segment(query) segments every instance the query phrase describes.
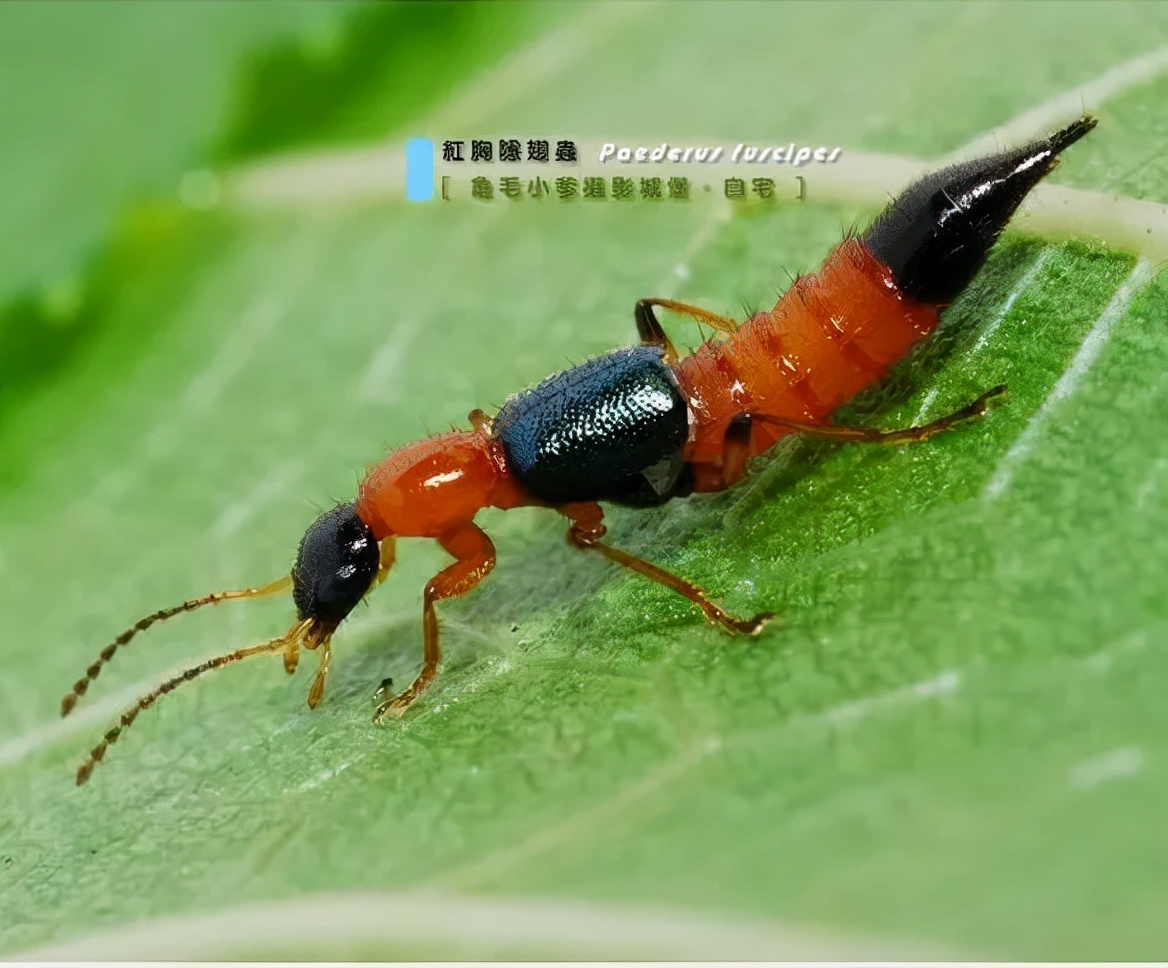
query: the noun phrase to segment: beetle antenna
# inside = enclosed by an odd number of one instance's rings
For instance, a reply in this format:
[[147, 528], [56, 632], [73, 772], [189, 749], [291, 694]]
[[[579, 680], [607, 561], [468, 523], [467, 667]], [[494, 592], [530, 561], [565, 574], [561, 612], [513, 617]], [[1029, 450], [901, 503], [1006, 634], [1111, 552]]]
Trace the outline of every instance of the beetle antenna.
[[285, 591], [291, 586], [292, 580], [290, 575], [262, 587], [233, 591], [215, 592], [200, 598], [185, 601], [180, 605], [159, 610], [140, 620], [119, 635], [99, 653], [98, 657], [87, 669], [85, 675], [74, 684], [71, 692], [61, 700], [61, 717], [67, 716], [87, 690], [90, 684], [99, 674], [103, 666], [110, 661], [120, 647], [125, 645], [140, 632], [159, 622], [184, 612], [192, 611], [208, 604], [217, 604], [222, 601], [271, 596]]
[[105, 732], [101, 740], [90, 752], [77, 771], [76, 782], [79, 787], [87, 781], [98, 763], [102, 761], [108, 749], [135, 720], [139, 714], [153, 705], [163, 696], [205, 673], [253, 656], [280, 652], [293, 642], [298, 642], [313, 627], [314, 619], [308, 618], [296, 625], [286, 633], [261, 644], [244, 648], [205, 661], [184, 671], [141, 697], [119, 717], [117, 723]]

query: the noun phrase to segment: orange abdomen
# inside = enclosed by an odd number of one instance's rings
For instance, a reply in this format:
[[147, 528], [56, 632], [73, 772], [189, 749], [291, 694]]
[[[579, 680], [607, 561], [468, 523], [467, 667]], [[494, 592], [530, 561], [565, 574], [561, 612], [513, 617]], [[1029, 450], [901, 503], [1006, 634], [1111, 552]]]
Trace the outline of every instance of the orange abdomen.
[[[835, 248], [817, 273], [800, 277], [769, 311], [757, 313], [734, 334], [722, 342], [708, 342], [678, 364], [675, 371], [697, 423], [684, 459], [700, 463], [721, 461], [726, 426], [735, 415], [754, 411], [808, 423], [821, 423], [856, 394], [880, 381], [914, 344], [936, 328], [938, 310], [901, 294], [889, 269], [882, 265], [857, 238], [849, 238]], [[756, 423], [751, 436], [751, 454], [764, 452], [789, 431]]]

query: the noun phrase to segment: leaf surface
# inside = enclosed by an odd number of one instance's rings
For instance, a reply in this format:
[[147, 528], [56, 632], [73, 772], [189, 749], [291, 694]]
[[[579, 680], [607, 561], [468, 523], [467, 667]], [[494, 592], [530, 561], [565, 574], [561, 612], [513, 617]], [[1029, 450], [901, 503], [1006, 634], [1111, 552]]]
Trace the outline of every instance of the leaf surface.
[[[508, 940], [432, 926], [354, 937], [322, 920], [312, 948], [287, 949], [278, 919], [257, 919], [216, 956], [578, 957], [593, 950], [534, 930], [507, 900], [817, 927], [809, 958], [855, 949], [849, 939], [984, 959], [1164, 958], [1168, 898], [1168, 274], [1089, 240], [1052, 244], [1026, 235], [1024, 223], [949, 312], [935, 344], [853, 416], [885, 428], [954, 410], [986, 389], [1007, 382], [1010, 397], [983, 420], [913, 448], [842, 448], [788, 442], [744, 486], [712, 499], [610, 516], [611, 540], [703, 585], [740, 613], [772, 608], [783, 616], [750, 641], [721, 636], [668, 593], [570, 551], [554, 514], [485, 512], [481, 520], [499, 545], [500, 563], [472, 596], [442, 607], [446, 663], [422, 708], [398, 725], [369, 722], [373, 689], [387, 675], [403, 685], [417, 671], [421, 643], [420, 588], [445, 560], [436, 548], [403, 542], [393, 575], [339, 633], [326, 702], [311, 714], [304, 705], [313, 656], [292, 682], [274, 662], [249, 663], [184, 689], [140, 719], [80, 792], [71, 776], [81, 754], [125, 703], [171, 670], [286, 628], [283, 601], [185, 616], [133, 642], [63, 726], [54, 721], [59, 698], [106, 641], [142, 613], [216, 588], [241, 587], [286, 573], [300, 535], [321, 506], [350, 498], [363, 465], [551, 372], [630, 339], [636, 297], [664, 294], [739, 316], [814, 269], [845, 227], [872, 213], [814, 199], [722, 221], [716, 202], [411, 204], [198, 211], [171, 199], [151, 173], [205, 165], [218, 144], [228, 170], [233, 152], [294, 151], [299, 146], [361, 147], [363, 111], [443, 139], [396, 102], [390, 75], [334, 66], [339, 108], [253, 130], [286, 37], [249, 5], [218, 5], [227, 30], [207, 32], [217, 84], [239, 84], [236, 99], [206, 104], [171, 131], [103, 142], [132, 173], [82, 212], [54, 213], [44, 199], [77, 188], [68, 170], [15, 168], [44, 256], [10, 269], [8, 321], [47, 318], [29, 294], [77, 278], [86, 338], [42, 353], [5, 401], [0, 489], [0, 952], [87, 938], [99, 930], [124, 932], [123, 957], [181, 957], [201, 918], [226, 906], [372, 891], [480, 900]], [[562, 18], [595, 39], [575, 43], [561, 21], [520, 30], [501, 63], [540, 55], [531, 88], [491, 100], [493, 73], [468, 70], [467, 88], [491, 107], [475, 122], [486, 137], [729, 139], [841, 143], [846, 149], [938, 157], [1065, 91], [1168, 43], [1160, 5], [657, 4], [618, 14], [611, 6], [574, 7]], [[1087, 108], [1101, 118], [1053, 181], [1167, 202], [1163, 74]], [[110, 76], [158, 44], [148, 7], [105, 7], [94, 47]], [[69, 152], [69, 132], [47, 123], [49, 90], [20, 108], [29, 160]], [[58, 60], [0, 60], [5, 89], [30, 89], [61, 61], [55, 84], [80, 91], [90, 70]], [[294, 29], [335, 32], [332, 57], [363, 49], [346, 32], [356, 15]], [[161, 949], [133, 926], [143, 918], [178, 917], [172, 944]], [[85, 45], [85, 24], [61, 25], [61, 44]], [[142, 82], [111, 90], [110, 104], [144, 95]], [[143, 168], [140, 139], [169, 157]], [[670, 321], [680, 343], [698, 341], [685, 321]], [[79, 253], [97, 245], [107, 254], [88, 264]]]

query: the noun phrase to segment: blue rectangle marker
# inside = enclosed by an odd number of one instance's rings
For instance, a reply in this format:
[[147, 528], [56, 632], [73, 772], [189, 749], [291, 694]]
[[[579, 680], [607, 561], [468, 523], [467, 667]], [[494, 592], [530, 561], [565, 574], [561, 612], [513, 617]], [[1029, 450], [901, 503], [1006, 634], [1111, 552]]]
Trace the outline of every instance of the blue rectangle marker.
[[415, 138], [408, 141], [406, 147], [406, 183], [407, 199], [411, 201], [430, 201], [434, 195], [434, 150], [432, 141], [422, 138]]

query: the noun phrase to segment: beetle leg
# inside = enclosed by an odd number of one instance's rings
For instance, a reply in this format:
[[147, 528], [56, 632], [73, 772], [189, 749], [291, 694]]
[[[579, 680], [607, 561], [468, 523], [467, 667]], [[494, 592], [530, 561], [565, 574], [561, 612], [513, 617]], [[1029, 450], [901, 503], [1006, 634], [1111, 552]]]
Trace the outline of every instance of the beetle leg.
[[988, 391], [966, 406], [943, 417], [920, 426], [887, 431], [858, 427], [846, 427], [803, 423], [765, 414], [755, 413], [744, 415], [755, 421], [783, 428], [812, 437], [848, 442], [898, 444], [928, 439], [951, 428], [957, 423], [982, 415], [987, 411], [990, 401], [1004, 394], [1007, 389], [1005, 385], [1000, 385]]
[[331, 637], [327, 637], [321, 644], [319, 666], [310, 689], [307, 701], [309, 708], [315, 708], [319, 703], [323, 695], [329, 672], [329, 666], [331, 658]]
[[422, 670], [412, 684], [397, 697], [379, 703], [374, 716], [374, 723], [401, 716], [416, 699], [423, 694], [437, 674], [441, 656], [436, 608], [436, 603], [444, 599], [463, 595], [475, 587], [494, 568], [496, 557], [495, 549], [489, 537], [473, 523], [468, 522], [438, 539], [442, 547], [458, 560], [434, 576], [425, 588], [423, 614], [424, 649]]
[[475, 431], [490, 434], [493, 428], [493, 422], [482, 409], [476, 408], [468, 413], [468, 420]]
[[732, 486], [745, 477], [750, 456], [750, 446], [752, 423], [752, 414], [740, 414], [731, 419], [724, 434], [722, 459], [720, 463], [706, 462], [694, 462], [690, 464], [693, 473], [694, 491], [701, 493], [722, 491]]
[[691, 317], [700, 323], [705, 323], [717, 331], [728, 333], [734, 333], [740, 325], [735, 321], [695, 306], [669, 299], [659, 298], [647, 298], [638, 300], [634, 308], [634, 316], [639, 334], [644, 344], [664, 347], [666, 362], [674, 366], [679, 360], [676, 348], [665, 332], [652, 307], [659, 306]]
[[724, 440], [721, 463], [705, 462], [691, 462], [695, 493], [717, 492], [731, 487], [745, 476], [750, 454], [751, 429], [754, 423], [778, 427], [814, 438], [860, 443], [901, 444], [924, 440], [950, 429], [956, 424], [983, 414], [987, 411], [989, 403], [1006, 392], [1006, 387], [1002, 385], [988, 391], [963, 408], [921, 426], [885, 431], [870, 428], [837, 426], [801, 422], [778, 416], [755, 412], [738, 414], [728, 424]]
[[374, 579], [372, 587], [379, 585], [386, 579], [396, 560], [396, 536], [390, 535], [382, 539], [379, 550], [379, 567]]
[[679, 358], [676, 348], [665, 332], [659, 321], [651, 308], [654, 301], [649, 299], [642, 299], [637, 302], [634, 308], [634, 316], [638, 333], [644, 345], [659, 346], [664, 349], [664, 360], [671, 366], [678, 364]]
[[709, 326], [717, 331], [732, 334], [739, 328], [740, 324], [733, 320], [696, 306], [670, 299], [660, 298], [647, 298], [639, 300], [636, 304], [634, 313], [640, 336], [647, 342], [656, 342], [649, 339], [648, 332], [664, 335], [662, 328], [653, 311], [652, 306], [659, 306], [690, 317]]
[[284, 649], [283, 661], [285, 670], [288, 675], [293, 675], [296, 671], [298, 666], [300, 655], [300, 643], [299, 639], [290, 639]]
[[762, 612], [749, 619], [737, 619], [711, 600], [701, 588], [651, 563], [601, 542], [606, 530], [603, 521], [603, 509], [593, 501], [562, 505], [557, 509], [569, 519], [568, 542], [582, 550], [594, 550], [609, 560], [628, 570], [635, 572], [682, 595], [701, 609], [707, 620], [728, 630], [749, 635], [757, 634], [772, 617], [774, 613]]

